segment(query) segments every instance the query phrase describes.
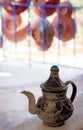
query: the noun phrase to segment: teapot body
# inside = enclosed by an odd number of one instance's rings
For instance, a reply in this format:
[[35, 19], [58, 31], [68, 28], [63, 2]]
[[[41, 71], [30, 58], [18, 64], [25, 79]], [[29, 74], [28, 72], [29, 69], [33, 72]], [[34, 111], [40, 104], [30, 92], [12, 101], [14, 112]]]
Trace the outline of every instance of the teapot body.
[[71, 100], [66, 97], [67, 88], [63, 90], [57, 90], [56, 92], [52, 93], [43, 91], [43, 96], [38, 98], [37, 104], [36, 108], [37, 106], [37, 114], [39, 118], [43, 120], [44, 124], [48, 126], [59, 126], [64, 124], [65, 120], [66, 120], [72, 115], [74, 108], [71, 102]]

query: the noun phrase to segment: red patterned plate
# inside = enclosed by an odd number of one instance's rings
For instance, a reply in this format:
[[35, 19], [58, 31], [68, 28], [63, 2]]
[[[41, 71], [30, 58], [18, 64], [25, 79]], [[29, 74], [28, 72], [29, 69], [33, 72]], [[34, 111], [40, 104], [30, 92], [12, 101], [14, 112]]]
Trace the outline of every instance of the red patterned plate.
[[14, 42], [18, 42], [24, 39], [24, 37], [25, 39], [27, 35], [28, 25], [24, 25], [26, 24], [24, 23], [22, 17], [18, 15], [18, 17], [17, 15], [14, 21], [14, 17], [12, 17], [8, 15], [7, 15], [3, 17], [3, 30], [4, 34], [9, 40]]
[[[34, 28], [32, 30], [32, 36], [34, 39], [36, 43], [41, 50], [46, 50], [51, 46], [54, 34], [54, 32], [51, 24], [48, 20], [44, 19], [43, 23], [44, 22], [43, 24], [42, 21], [43, 20], [36, 21]], [[44, 24], [44, 26], [42, 25]]]
[[43, 0], [37, 1], [39, 0], [34, 0], [33, 3], [36, 4], [45, 5], [50, 7], [44, 7], [44, 10], [43, 9], [41, 6], [34, 6], [34, 8], [33, 8], [37, 15], [42, 16], [43, 14], [44, 11], [44, 14], [45, 17], [52, 15], [56, 10], [56, 8], [55, 7], [51, 7], [50, 6], [51, 5], [55, 6], [53, 5], [57, 6], [55, 5], [59, 4], [60, 0], [44, 0], [43, 4], [41, 1]]
[[64, 2], [63, 2], [57, 5], [61, 6], [59, 7], [61, 8], [57, 9], [57, 11], [60, 15], [61, 16], [65, 16], [70, 17], [72, 15], [73, 11], [73, 7], [71, 3], [67, 1], [66, 1]]
[[[27, 6], [16, 6], [16, 12], [14, 6], [12, 5], [4, 4], [4, 6], [3, 6], [6, 11], [10, 14], [14, 15], [15, 11], [17, 15], [21, 13], [27, 9]], [[13, 2], [21, 4], [24, 3], [22, 4], [27, 4], [27, 0], [9, 0], [11, 1], [7, 0], [4, 0], [4, 2], [8, 2], [15, 3]]]
[[54, 31], [55, 36], [59, 38], [60, 40], [65, 41], [71, 40], [73, 37], [74, 39], [74, 37], [76, 33], [76, 27], [75, 20], [70, 17], [61, 17], [59, 20], [58, 16], [56, 16], [53, 21], [52, 24]]

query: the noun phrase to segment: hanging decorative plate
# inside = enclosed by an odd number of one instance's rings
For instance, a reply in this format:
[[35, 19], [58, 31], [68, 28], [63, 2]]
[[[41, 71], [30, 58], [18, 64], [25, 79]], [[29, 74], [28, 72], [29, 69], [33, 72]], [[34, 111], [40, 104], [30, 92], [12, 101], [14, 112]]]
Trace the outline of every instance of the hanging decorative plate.
[[[60, 0], [44, 0], [42, 3], [42, 0], [35, 0], [33, 1], [34, 7], [33, 8], [36, 14], [42, 17], [43, 16], [47, 17], [48, 16], [52, 15], [56, 10], [56, 6], [55, 8], [54, 5], [57, 6], [55, 5], [59, 4]], [[39, 5], [38, 6], [38, 4], [39, 4]], [[45, 7], [46, 6], [48, 7]], [[42, 7], [43, 7], [43, 8], [42, 9]]]
[[36, 43], [39, 47], [41, 50], [46, 50], [51, 46], [54, 34], [54, 32], [51, 24], [48, 20], [44, 19], [43, 20], [41, 19], [38, 21], [36, 21], [35, 25], [32, 30], [32, 36], [36, 42]]
[[22, 17], [19, 15], [15, 16], [17, 17], [12, 16], [12, 17], [9, 15], [7, 15], [3, 17], [3, 30], [4, 34], [9, 40], [14, 42], [18, 42], [26, 38], [27, 37], [28, 25], [27, 23], [25, 26], [25, 24]]
[[61, 40], [63, 41], [67, 41], [70, 40], [75, 37], [76, 31], [76, 27], [75, 20], [70, 17], [60, 17], [60, 18], [57, 16], [56, 16], [53, 21], [52, 24], [54, 31], [55, 36]]
[[72, 15], [73, 11], [73, 7], [71, 3], [67, 1], [63, 2], [62, 2], [58, 4], [59, 8], [57, 8], [57, 11], [60, 16], [65, 16], [70, 17]]
[[1, 35], [0, 37], [0, 48], [2, 48], [3, 44], [3, 39]]
[[[4, 4], [3, 6], [6, 11], [10, 14], [12, 15], [17, 14], [17, 15], [21, 13], [27, 9], [29, 7], [25, 6], [22, 6], [18, 4], [27, 4], [28, 2], [28, 0], [11, 0], [10, 3], [11, 4]], [[9, 0], [4, 0], [4, 2], [9, 2]], [[18, 5], [16, 7], [15, 4], [16, 2]]]

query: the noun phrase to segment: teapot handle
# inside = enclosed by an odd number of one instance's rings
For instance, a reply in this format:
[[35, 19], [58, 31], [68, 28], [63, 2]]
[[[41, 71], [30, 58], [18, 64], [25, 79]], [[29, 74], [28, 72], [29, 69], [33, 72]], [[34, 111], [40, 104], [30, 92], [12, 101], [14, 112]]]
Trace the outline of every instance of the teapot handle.
[[71, 84], [73, 89], [72, 92], [72, 94], [70, 98], [71, 102], [73, 102], [75, 98], [77, 92], [77, 88], [74, 82], [70, 81], [66, 81], [65, 84], [66, 85], [67, 85]]

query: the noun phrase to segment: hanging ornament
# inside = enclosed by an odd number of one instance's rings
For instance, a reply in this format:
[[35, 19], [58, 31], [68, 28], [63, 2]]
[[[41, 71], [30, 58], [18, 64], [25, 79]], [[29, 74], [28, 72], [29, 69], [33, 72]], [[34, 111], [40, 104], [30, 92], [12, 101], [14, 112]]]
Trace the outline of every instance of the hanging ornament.
[[49, 49], [50, 45], [51, 46], [54, 34], [54, 32], [50, 22], [48, 20], [44, 19], [42, 20], [41, 18], [38, 22], [37, 20], [32, 30], [32, 36], [38, 46], [40, 50], [45, 50]]
[[0, 39], [0, 48], [2, 48], [3, 44], [3, 39], [1, 34]]
[[[27, 9], [29, 7], [25, 6], [17, 5], [15, 7], [15, 3], [20, 4], [28, 4], [28, 1], [30, 0], [11, 0], [10, 3], [12, 4], [4, 4], [3, 6], [6, 11], [10, 14], [12, 15], [17, 14], [18, 15]], [[9, 2], [9, 0], [4, 0], [4, 2]]]
[[57, 16], [56, 16], [53, 21], [52, 24], [54, 31], [55, 36], [59, 39], [63, 41], [68, 41], [75, 37], [76, 31], [76, 27], [75, 20], [73, 18], [69, 17], [60, 17], [60, 18]]
[[23, 21], [23, 18], [19, 15], [15, 16], [17, 17], [12, 16], [12, 17], [9, 15], [7, 15], [3, 17], [3, 30], [4, 34], [9, 40], [14, 42], [18, 42], [26, 38], [27, 37], [28, 25], [24, 23], [26, 22]]
[[[45, 16], [46, 17], [51, 15], [56, 11], [56, 7], [55, 9], [54, 5], [57, 6], [55, 5], [59, 4], [60, 0], [43, 0], [45, 1], [39, 0], [35, 0], [33, 1], [34, 7], [33, 8], [36, 14], [40, 16], [40, 17]], [[40, 6], [45, 6], [43, 5], [48, 6], [50, 7], [43, 7], [43, 8]], [[37, 6], [34, 5], [38, 4], [37, 5]], [[39, 3], [39, 7], [38, 5]], [[51, 4], [51, 8], [50, 6]], [[53, 5], [53, 8], [52, 6]]]
[[57, 8], [57, 11], [60, 16], [65, 16], [70, 17], [71, 16], [73, 12], [73, 8], [71, 3], [67, 1], [63, 2], [58, 4], [59, 8]]

